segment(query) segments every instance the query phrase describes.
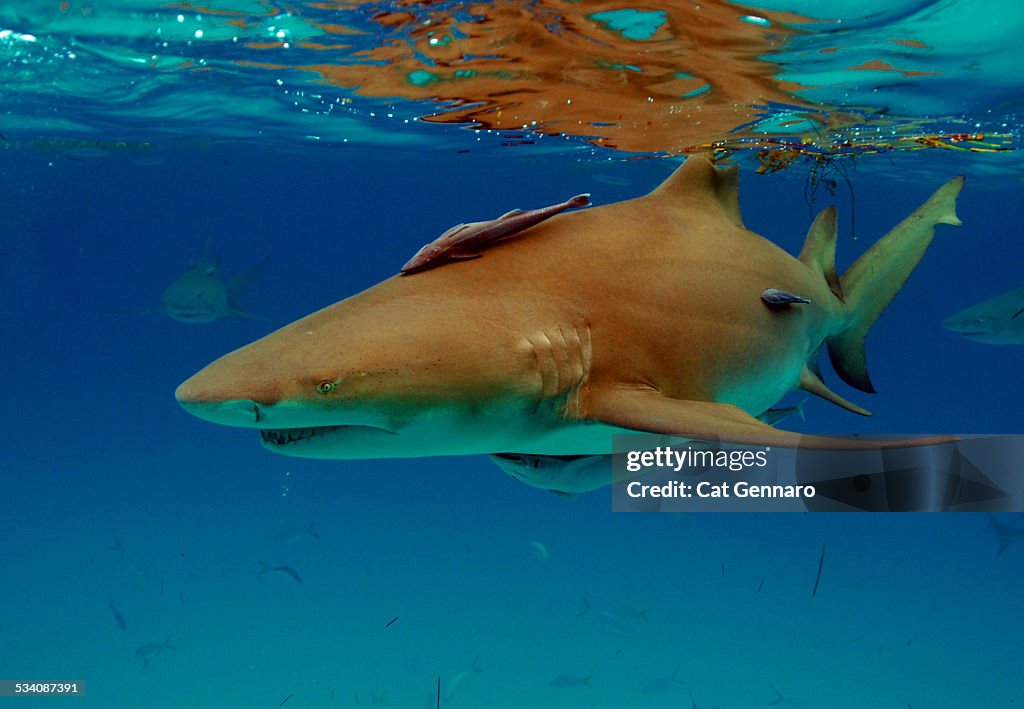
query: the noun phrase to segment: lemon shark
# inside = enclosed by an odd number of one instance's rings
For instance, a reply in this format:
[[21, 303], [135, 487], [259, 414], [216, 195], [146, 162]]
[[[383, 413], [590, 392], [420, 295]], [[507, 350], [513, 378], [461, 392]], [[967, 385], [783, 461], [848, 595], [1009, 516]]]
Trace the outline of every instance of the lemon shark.
[[[559, 214], [502, 238], [477, 254], [408, 275], [397, 274], [362, 292], [305, 317], [211, 363], [179, 386], [175, 397], [188, 412], [213, 423], [259, 429], [264, 447], [279, 453], [310, 458], [381, 458], [509, 452], [544, 455], [594, 455], [612, 452], [611, 434], [641, 431], [758, 446], [859, 449], [868, 441], [787, 432], [756, 418], [797, 387], [859, 414], [868, 412], [828, 389], [819, 376], [818, 354], [825, 347], [840, 378], [860, 391], [873, 392], [864, 350], [864, 336], [925, 253], [938, 224], [960, 225], [954, 206], [964, 178], [954, 178], [864, 254], [839, 278], [835, 270], [836, 214], [830, 207], [814, 221], [798, 259], [743, 226], [738, 201], [738, 167], [719, 168], [703, 156], [692, 156], [650, 194], [631, 200]], [[925, 444], [936, 438], [879, 443], [881, 447]]]
[[224, 317], [234, 316], [246, 319], [265, 319], [246, 312], [239, 307], [238, 299], [250, 286], [265, 263], [266, 259], [226, 283], [220, 277], [220, 256], [210, 256], [210, 243], [208, 240], [201, 256], [188, 264], [188, 268], [163, 292], [159, 305], [136, 309], [140, 313], [161, 312], [178, 321], [189, 323], [205, 323]]
[[1020, 288], [995, 297], [961, 311], [947, 318], [943, 323], [943, 327], [968, 339], [991, 344], [1024, 344], [1024, 288]]

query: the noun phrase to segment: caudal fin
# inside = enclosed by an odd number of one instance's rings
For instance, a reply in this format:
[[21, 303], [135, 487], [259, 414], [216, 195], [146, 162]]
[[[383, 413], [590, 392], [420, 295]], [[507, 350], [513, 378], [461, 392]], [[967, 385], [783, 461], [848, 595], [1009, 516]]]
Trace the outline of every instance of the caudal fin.
[[939, 224], [962, 225], [955, 211], [956, 201], [964, 182], [964, 176], [959, 176], [951, 180], [937, 190], [925, 203], [893, 229], [855, 262], [840, 278], [841, 291], [849, 313], [848, 327], [827, 340], [830, 359], [835, 370], [845, 382], [863, 391], [874, 392], [867, 368], [864, 339], [872, 324], [900, 290], [932, 241], [935, 226]]

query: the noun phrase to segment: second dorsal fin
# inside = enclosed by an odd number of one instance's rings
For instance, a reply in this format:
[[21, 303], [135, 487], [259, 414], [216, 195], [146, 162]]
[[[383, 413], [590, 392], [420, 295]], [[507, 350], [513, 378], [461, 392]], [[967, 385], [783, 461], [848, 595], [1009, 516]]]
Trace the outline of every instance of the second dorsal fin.
[[816, 272], [822, 275], [830, 289], [840, 300], [844, 300], [843, 290], [835, 268], [835, 261], [837, 234], [836, 208], [831, 206], [821, 212], [812, 224], [807, 234], [803, 248], [799, 256], [799, 260]]

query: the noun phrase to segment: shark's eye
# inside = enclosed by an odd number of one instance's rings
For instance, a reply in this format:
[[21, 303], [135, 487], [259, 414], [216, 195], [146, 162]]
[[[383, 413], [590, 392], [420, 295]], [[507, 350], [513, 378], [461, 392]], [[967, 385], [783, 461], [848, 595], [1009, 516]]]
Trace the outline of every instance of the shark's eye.
[[316, 389], [322, 394], [328, 394], [334, 390], [335, 386], [335, 382], [328, 380], [323, 380], [317, 384]]

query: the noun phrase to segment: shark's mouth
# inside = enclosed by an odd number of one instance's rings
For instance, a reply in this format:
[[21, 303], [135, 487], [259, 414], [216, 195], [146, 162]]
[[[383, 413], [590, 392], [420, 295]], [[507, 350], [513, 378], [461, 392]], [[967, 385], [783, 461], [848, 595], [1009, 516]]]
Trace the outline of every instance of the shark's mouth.
[[541, 466], [542, 463], [548, 463], [567, 464], [582, 459], [594, 457], [591, 455], [553, 455], [531, 454], [507, 453], [495, 453], [491, 456], [525, 468], [531, 468], [535, 469]]
[[260, 436], [262, 443], [267, 446], [276, 447], [281, 447], [314, 440], [326, 437], [330, 434], [342, 430], [351, 431], [358, 430], [388, 433], [394, 435], [391, 431], [373, 426], [355, 425], [329, 425], [326, 426], [274, 429], [260, 429]]

